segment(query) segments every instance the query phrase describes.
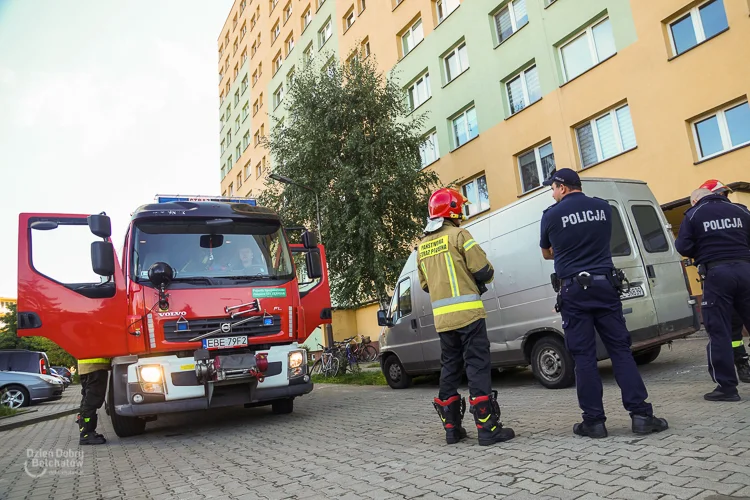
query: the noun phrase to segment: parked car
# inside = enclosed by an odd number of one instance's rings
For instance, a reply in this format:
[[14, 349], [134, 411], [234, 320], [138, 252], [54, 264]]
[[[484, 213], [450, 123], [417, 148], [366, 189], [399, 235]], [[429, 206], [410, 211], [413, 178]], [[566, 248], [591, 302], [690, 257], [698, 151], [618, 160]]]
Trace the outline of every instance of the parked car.
[[64, 388], [67, 388], [70, 384], [71, 382], [69, 378], [64, 376], [57, 372], [57, 370], [53, 368], [50, 368], [50, 375], [54, 376], [58, 378], [63, 382]]
[[[564, 344], [561, 316], [554, 311], [556, 295], [550, 283], [553, 263], [542, 258], [539, 246], [540, 222], [543, 210], [553, 204], [548, 190], [542, 190], [519, 201], [466, 224], [466, 228], [485, 251], [495, 270], [494, 280], [481, 298], [485, 305], [492, 367], [530, 366], [539, 383], [548, 388], [560, 388], [572, 385], [575, 379], [573, 361]], [[691, 296], [682, 259], [675, 249], [673, 234], [653, 194], [644, 181], [583, 178], [583, 189], [586, 194], [607, 200], [612, 207], [612, 229], [611, 248], [614, 265], [624, 271], [630, 283], [630, 290], [621, 296], [623, 311], [632, 339], [632, 348], [637, 364], [646, 364], [656, 359], [663, 344], [693, 334], [699, 327], [695, 298]], [[413, 375], [431, 373], [440, 371], [441, 346], [435, 328], [429, 294], [421, 290], [416, 263], [416, 253], [412, 253], [394, 287], [395, 292], [388, 311], [378, 311], [378, 324], [385, 327], [380, 338], [381, 368], [389, 385], [395, 389], [409, 387]], [[597, 357], [601, 360], [609, 356], [597, 333]]]
[[10, 371], [34, 373], [38, 374], [49, 375], [51, 366], [48, 358], [45, 352], [19, 349], [4, 349], [0, 351], [0, 371]]
[[67, 378], [72, 381], [73, 377], [71, 372], [69, 368], [62, 366], [52, 366], [53, 369], [60, 375]]
[[58, 400], [62, 397], [63, 389], [63, 383], [56, 377], [49, 375], [11, 371], [0, 371], [0, 404], [14, 408], [18, 408], [28, 406], [33, 403]]

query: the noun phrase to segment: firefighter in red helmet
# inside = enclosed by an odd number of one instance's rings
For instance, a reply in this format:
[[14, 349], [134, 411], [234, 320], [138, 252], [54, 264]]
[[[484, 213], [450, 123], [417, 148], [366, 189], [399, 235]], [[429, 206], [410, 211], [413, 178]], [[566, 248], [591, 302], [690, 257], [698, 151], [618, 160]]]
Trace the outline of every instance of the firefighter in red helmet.
[[470, 411], [474, 416], [480, 445], [488, 445], [512, 439], [515, 435], [512, 429], [503, 427], [500, 421], [500, 409], [497, 400], [497, 391], [492, 390], [489, 342], [485, 322], [486, 314], [480, 297], [487, 289], [485, 285], [493, 280], [494, 270], [485, 253], [467, 230], [459, 228], [460, 222], [466, 218], [462, 209], [468, 201], [457, 190], [442, 188], [433, 193], [429, 201], [429, 221], [418, 249], [417, 261], [421, 288], [429, 293], [433, 311], [435, 327], [440, 337], [442, 356], [439, 394], [433, 403], [442, 421], [446, 434], [446, 443], [454, 444], [467, 436], [462, 424], [466, 401], [457, 393], [465, 362], [470, 394]]
[[[750, 370], [749, 355], [745, 348], [743, 340], [743, 322], [737, 310], [735, 308], [732, 313], [731, 324], [731, 336], [735, 367], [737, 371], [738, 377], [743, 383], [750, 383]], [[730, 188], [718, 180], [714, 179], [709, 179], [702, 184], [700, 188], [707, 189], [716, 194], [721, 194], [726, 197], [733, 192]], [[750, 331], [750, 325], [746, 326]]]

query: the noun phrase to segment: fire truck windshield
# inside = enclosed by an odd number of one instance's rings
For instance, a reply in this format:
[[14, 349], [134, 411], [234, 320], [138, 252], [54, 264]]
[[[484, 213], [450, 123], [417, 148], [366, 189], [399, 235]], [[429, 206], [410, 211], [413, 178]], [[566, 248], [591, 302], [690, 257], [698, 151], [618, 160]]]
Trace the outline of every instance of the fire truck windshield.
[[204, 220], [184, 220], [180, 221], [153, 221], [137, 223], [134, 233], [132, 249], [132, 279], [137, 282], [148, 281], [148, 268], [156, 262], [165, 262], [173, 268], [175, 281], [190, 282], [190, 278], [209, 278], [192, 282], [214, 284], [214, 281], [261, 279], [291, 279], [294, 275], [287, 243], [279, 223], [233, 221], [227, 224], [211, 225]]

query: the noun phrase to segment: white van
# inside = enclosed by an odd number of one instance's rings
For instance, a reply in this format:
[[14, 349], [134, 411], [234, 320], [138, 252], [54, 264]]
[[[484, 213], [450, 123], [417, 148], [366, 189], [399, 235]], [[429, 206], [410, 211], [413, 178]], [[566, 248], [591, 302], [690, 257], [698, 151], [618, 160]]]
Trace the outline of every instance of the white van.
[[[539, 245], [541, 215], [554, 202], [548, 189], [543, 189], [517, 202], [468, 223], [464, 226], [481, 245], [495, 269], [494, 280], [482, 298], [487, 314], [487, 326], [493, 367], [530, 366], [542, 385], [549, 388], [562, 388], [572, 385], [575, 379], [573, 362], [564, 345], [560, 314], [554, 311], [556, 296], [550, 282], [554, 262], [543, 260]], [[584, 193], [609, 201], [613, 208], [613, 230], [611, 247], [614, 265], [624, 271], [630, 283], [630, 291], [622, 297], [624, 314], [632, 339], [632, 348], [637, 364], [646, 364], [656, 359], [663, 344], [691, 335], [700, 328], [694, 297], [690, 296], [686, 273], [681, 256], [675, 251], [672, 231], [646, 182], [631, 180], [582, 178]], [[413, 375], [439, 372], [441, 349], [433, 318], [429, 295], [420, 288], [416, 265], [416, 253], [412, 252], [397, 282], [389, 310], [378, 312], [379, 325], [386, 326], [380, 338], [381, 368], [390, 386], [396, 389], [409, 387]], [[597, 352], [600, 360], [609, 357], [597, 334]]]

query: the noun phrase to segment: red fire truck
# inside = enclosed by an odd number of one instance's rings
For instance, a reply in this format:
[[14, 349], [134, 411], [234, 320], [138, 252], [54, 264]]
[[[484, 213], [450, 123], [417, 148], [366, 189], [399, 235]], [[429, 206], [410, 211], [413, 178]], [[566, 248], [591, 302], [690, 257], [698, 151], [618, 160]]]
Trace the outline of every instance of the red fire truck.
[[[324, 248], [313, 234], [301, 228], [284, 228], [278, 215], [250, 199], [157, 195], [155, 202], [141, 206], [131, 215], [120, 259], [116, 258], [111, 239], [111, 220], [106, 214], [86, 215], [24, 213], [19, 216], [18, 292], [18, 335], [23, 336], [44, 336], [77, 358], [111, 358], [112, 367], [106, 404], [116, 435], [122, 437], [140, 434], [160, 414], [236, 405], [255, 406], [270, 405], [276, 415], [293, 412], [293, 399], [314, 389], [308, 373], [306, 352], [299, 346], [317, 326], [331, 323], [331, 303]], [[295, 234], [299, 243], [289, 243], [289, 234]]]

